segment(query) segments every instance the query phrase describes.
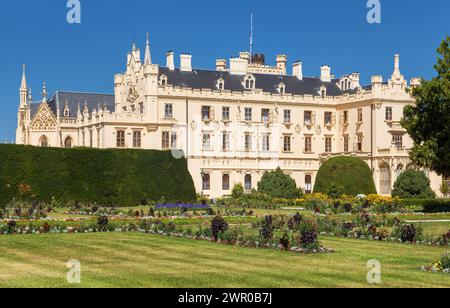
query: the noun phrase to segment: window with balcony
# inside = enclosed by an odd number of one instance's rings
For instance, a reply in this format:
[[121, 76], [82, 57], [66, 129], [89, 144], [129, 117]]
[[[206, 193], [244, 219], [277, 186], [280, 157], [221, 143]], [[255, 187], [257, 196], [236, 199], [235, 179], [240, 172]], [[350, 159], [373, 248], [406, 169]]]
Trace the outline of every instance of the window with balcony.
[[172, 119], [173, 117], [173, 105], [171, 104], [165, 104], [165, 118], [168, 119]]
[[395, 148], [399, 149], [403, 149], [403, 134], [393, 134], [393, 142], [392, 142], [395, 147]]
[[202, 119], [205, 121], [210, 121], [211, 119], [211, 107], [209, 106], [202, 106]]

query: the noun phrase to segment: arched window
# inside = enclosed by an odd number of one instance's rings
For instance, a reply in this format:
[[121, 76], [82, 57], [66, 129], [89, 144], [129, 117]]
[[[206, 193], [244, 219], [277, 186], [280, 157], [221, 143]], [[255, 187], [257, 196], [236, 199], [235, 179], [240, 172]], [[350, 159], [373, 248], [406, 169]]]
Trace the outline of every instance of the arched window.
[[305, 178], [305, 194], [311, 194], [313, 189], [312, 186], [312, 176], [310, 175], [306, 175]]
[[66, 117], [66, 118], [70, 116], [70, 110], [67, 103], [66, 104], [64, 110], [64, 117]]
[[284, 95], [286, 91], [286, 87], [284, 83], [280, 83], [278, 87], [278, 90], [281, 95]]
[[244, 85], [246, 89], [251, 90], [255, 88], [255, 78], [251, 75], [247, 75], [245, 78], [245, 80]]
[[68, 138], [67, 136], [64, 142], [64, 147], [67, 148], [72, 148], [72, 139], [69, 135]]
[[252, 176], [250, 174], [246, 174], [248, 175], [245, 175], [244, 184], [245, 182], [245, 190], [247, 191], [251, 191], [252, 189]]
[[217, 89], [221, 91], [225, 89], [224, 85], [224, 81], [221, 77], [219, 80], [218, 78], [216, 85]]
[[324, 98], [325, 98], [327, 94], [327, 90], [325, 86], [323, 86], [321, 87], [319, 92], [321, 97]]
[[40, 146], [43, 147], [49, 147], [49, 145], [48, 138], [46, 136], [42, 136], [40, 139]]
[[161, 75], [160, 78], [159, 82], [161, 86], [166, 86], [168, 81], [167, 76], [163, 75]]
[[389, 165], [385, 163], [380, 166], [380, 191], [381, 195], [390, 195], [392, 191], [391, 184], [391, 173]]

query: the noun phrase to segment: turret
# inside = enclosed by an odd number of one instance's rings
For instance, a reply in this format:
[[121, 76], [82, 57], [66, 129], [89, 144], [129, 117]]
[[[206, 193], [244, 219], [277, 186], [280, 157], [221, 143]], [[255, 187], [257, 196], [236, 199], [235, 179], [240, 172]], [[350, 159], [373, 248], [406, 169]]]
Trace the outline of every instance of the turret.
[[26, 67], [24, 63], [23, 68], [23, 72], [20, 89], [19, 91], [20, 95], [20, 108], [25, 108], [27, 103], [27, 95], [28, 93], [26, 77]]

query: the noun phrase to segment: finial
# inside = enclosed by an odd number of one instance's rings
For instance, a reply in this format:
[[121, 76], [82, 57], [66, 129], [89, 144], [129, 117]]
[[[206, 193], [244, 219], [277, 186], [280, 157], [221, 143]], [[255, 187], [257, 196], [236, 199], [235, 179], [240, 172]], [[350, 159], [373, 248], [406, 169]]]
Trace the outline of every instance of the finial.
[[47, 95], [46, 82], [44, 82], [43, 85], [43, 90], [42, 95], [45, 100], [47, 97]]
[[146, 45], [145, 56], [144, 65], [150, 65], [152, 63], [151, 58], [150, 47], [149, 34], [147, 31], [147, 38]]
[[27, 89], [26, 76], [26, 66], [24, 63], [22, 67], [23, 69], [23, 71], [21, 85], [21, 89], [23, 92]]

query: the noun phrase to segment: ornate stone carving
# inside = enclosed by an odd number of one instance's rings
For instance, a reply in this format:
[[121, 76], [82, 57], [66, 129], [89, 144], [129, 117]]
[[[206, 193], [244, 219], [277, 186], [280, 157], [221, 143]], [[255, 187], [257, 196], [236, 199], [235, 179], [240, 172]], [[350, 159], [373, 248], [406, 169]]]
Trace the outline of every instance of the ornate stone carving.
[[45, 103], [40, 106], [36, 116], [35, 117], [32, 122], [31, 126], [32, 130], [47, 131], [56, 130], [57, 126], [57, 122], [55, 118], [53, 113], [48, 105], [48, 104]]

